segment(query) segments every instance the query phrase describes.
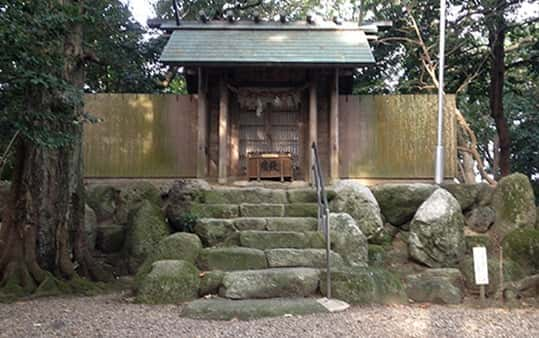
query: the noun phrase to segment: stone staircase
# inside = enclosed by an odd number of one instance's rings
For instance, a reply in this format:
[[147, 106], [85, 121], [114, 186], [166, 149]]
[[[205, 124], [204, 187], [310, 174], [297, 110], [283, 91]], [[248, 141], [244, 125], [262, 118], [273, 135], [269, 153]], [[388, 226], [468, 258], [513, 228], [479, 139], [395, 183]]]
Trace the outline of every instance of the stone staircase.
[[[192, 212], [200, 217], [194, 228], [195, 233], [201, 238], [204, 247], [197, 261], [198, 268], [202, 271], [201, 297], [207, 294], [218, 294], [222, 297], [233, 300], [290, 297], [305, 297], [321, 294], [319, 289], [321, 270], [325, 269], [326, 261], [325, 241], [322, 233], [317, 230], [317, 218], [318, 209], [315, 192], [311, 189], [222, 188], [218, 187], [201, 192], [192, 207]], [[345, 265], [343, 258], [337, 252], [331, 252], [332, 266], [341, 267]]]

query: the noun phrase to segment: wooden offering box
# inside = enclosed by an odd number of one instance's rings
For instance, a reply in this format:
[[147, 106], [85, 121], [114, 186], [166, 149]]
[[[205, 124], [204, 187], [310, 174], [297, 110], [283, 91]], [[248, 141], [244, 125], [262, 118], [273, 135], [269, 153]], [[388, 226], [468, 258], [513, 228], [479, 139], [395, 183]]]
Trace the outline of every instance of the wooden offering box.
[[292, 180], [292, 158], [290, 153], [248, 153], [248, 176], [249, 180], [255, 179], [259, 180], [264, 179], [279, 179], [283, 181], [286, 179]]

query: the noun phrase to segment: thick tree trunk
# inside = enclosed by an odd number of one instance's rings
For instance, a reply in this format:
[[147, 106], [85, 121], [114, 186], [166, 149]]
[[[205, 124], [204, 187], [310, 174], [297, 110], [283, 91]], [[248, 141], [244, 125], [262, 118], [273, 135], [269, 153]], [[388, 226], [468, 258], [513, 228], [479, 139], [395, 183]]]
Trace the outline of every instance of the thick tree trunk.
[[[488, 25], [489, 33], [489, 46], [491, 53], [490, 82], [489, 95], [489, 102], [491, 115], [495, 122], [497, 132], [499, 139], [499, 163], [500, 173], [501, 177], [509, 175], [511, 171], [510, 154], [511, 140], [507, 120], [504, 114], [503, 101], [505, 66], [505, 53], [504, 46], [506, 31], [506, 25], [503, 10], [496, 12]], [[499, 7], [502, 8], [503, 0]]]
[[[5, 213], [5, 222], [0, 231], [0, 288], [10, 288], [15, 285], [27, 292], [32, 292], [51, 272], [56, 278], [71, 279], [78, 273], [101, 280], [105, 276], [93, 262], [86, 245], [86, 234], [84, 221], [85, 199], [83, 180], [82, 141], [82, 100], [76, 100], [74, 105], [65, 102], [64, 96], [74, 95], [70, 93], [59, 93], [45, 91], [38, 93], [29, 93], [27, 110], [34, 109], [42, 112], [53, 111], [59, 107], [70, 114], [70, 119], [61, 119], [48, 127], [63, 133], [69, 133], [72, 141], [66, 145], [56, 148], [39, 145], [24, 137], [19, 138], [16, 151], [16, 164], [12, 184], [11, 198]], [[77, 88], [82, 89], [84, 78], [82, 44], [82, 28], [79, 20], [75, 20], [67, 30], [64, 42], [64, 69], [63, 78]], [[59, 2], [77, 7], [82, 14], [82, 1], [67, 0]]]

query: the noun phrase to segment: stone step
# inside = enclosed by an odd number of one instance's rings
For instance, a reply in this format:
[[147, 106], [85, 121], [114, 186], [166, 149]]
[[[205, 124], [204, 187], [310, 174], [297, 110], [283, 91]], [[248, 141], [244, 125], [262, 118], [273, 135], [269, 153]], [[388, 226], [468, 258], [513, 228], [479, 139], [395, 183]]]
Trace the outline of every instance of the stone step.
[[236, 271], [225, 273], [219, 293], [221, 297], [233, 299], [272, 298], [281, 297], [303, 297], [315, 294], [318, 288], [320, 277], [320, 270], [311, 268], [270, 268], [272, 269]]
[[315, 203], [290, 203], [286, 204], [280, 203], [251, 203], [229, 204], [192, 203], [190, 212], [200, 218], [217, 218], [226, 219], [242, 217], [258, 218], [275, 217], [318, 217], [318, 205]]
[[216, 270], [228, 271], [256, 269], [264, 269], [268, 267], [265, 252], [261, 250], [251, 248], [239, 247], [218, 247], [214, 248], [203, 248], [197, 260], [197, 265], [199, 269], [203, 271]]
[[[317, 218], [313, 217], [276, 217], [274, 218], [266, 218], [266, 225], [265, 229], [269, 231], [294, 231], [299, 232], [312, 231], [316, 231], [318, 227], [318, 222]], [[257, 229], [250, 229], [253, 230], [259, 230]]]
[[234, 300], [218, 298], [212, 299], [202, 299], [196, 300], [187, 304], [182, 311], [181, 316], [194, 319], [211, 320], [223, 320], [227, 321], [235, 319], [244, 320], [251, 320], [260, 318], [290, 315], [302, 316], [307, 314], [324, 313], [330, 312], [324, 305], [324, 303], [314, 298], [285, 298], [263, 299]]
[[263, 250], [281, 248], [293, 248], [297, 249], [312, 248], [325, 248], [325, 241], [321, 232], [303, 232], [281, 231], [241, 231], [239, 234], [239, 245], [243, 247], [253, 248]]
[[[276, 189], [256, 187], [249, 187], [245, 188], [235, 187], [221, 187], [217, 186], [207, 190], [200, 190], [196, 195], [194, 202], [206, 204], [238, 204], [249, 203], [253, 204], [264, 203], [280, 204], [295, 203], [317, 203], [317, 196], [316, 191], [312, 188]], [[333, 190], [327, 189], [328, 200], [330, 200], [336, 195]]]
[[[267, 260], [269, 268], [290, 267], [302, 267], [321, 268], [325, 268], [327, 263], [326, 254], [326, 249], [298, 249], [282, 248], [280, 249], [275, 249], [265, 250]], [[343, 268], [345, 265], [343, 258], [338, 254], [332, 251], [330, 253], [330, 263], [332, 268]]]

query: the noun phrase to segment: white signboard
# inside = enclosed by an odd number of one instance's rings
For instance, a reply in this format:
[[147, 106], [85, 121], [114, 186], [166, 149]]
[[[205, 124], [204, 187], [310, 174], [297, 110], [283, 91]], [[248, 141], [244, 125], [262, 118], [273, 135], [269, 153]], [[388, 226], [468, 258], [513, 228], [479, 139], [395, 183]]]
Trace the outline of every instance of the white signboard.
[[473, 250], [474, 269], [475, 277], [475, 283], [478, 285], [489, 285], [488, 274], [487, 253], [485, 247], [474, 247]]

